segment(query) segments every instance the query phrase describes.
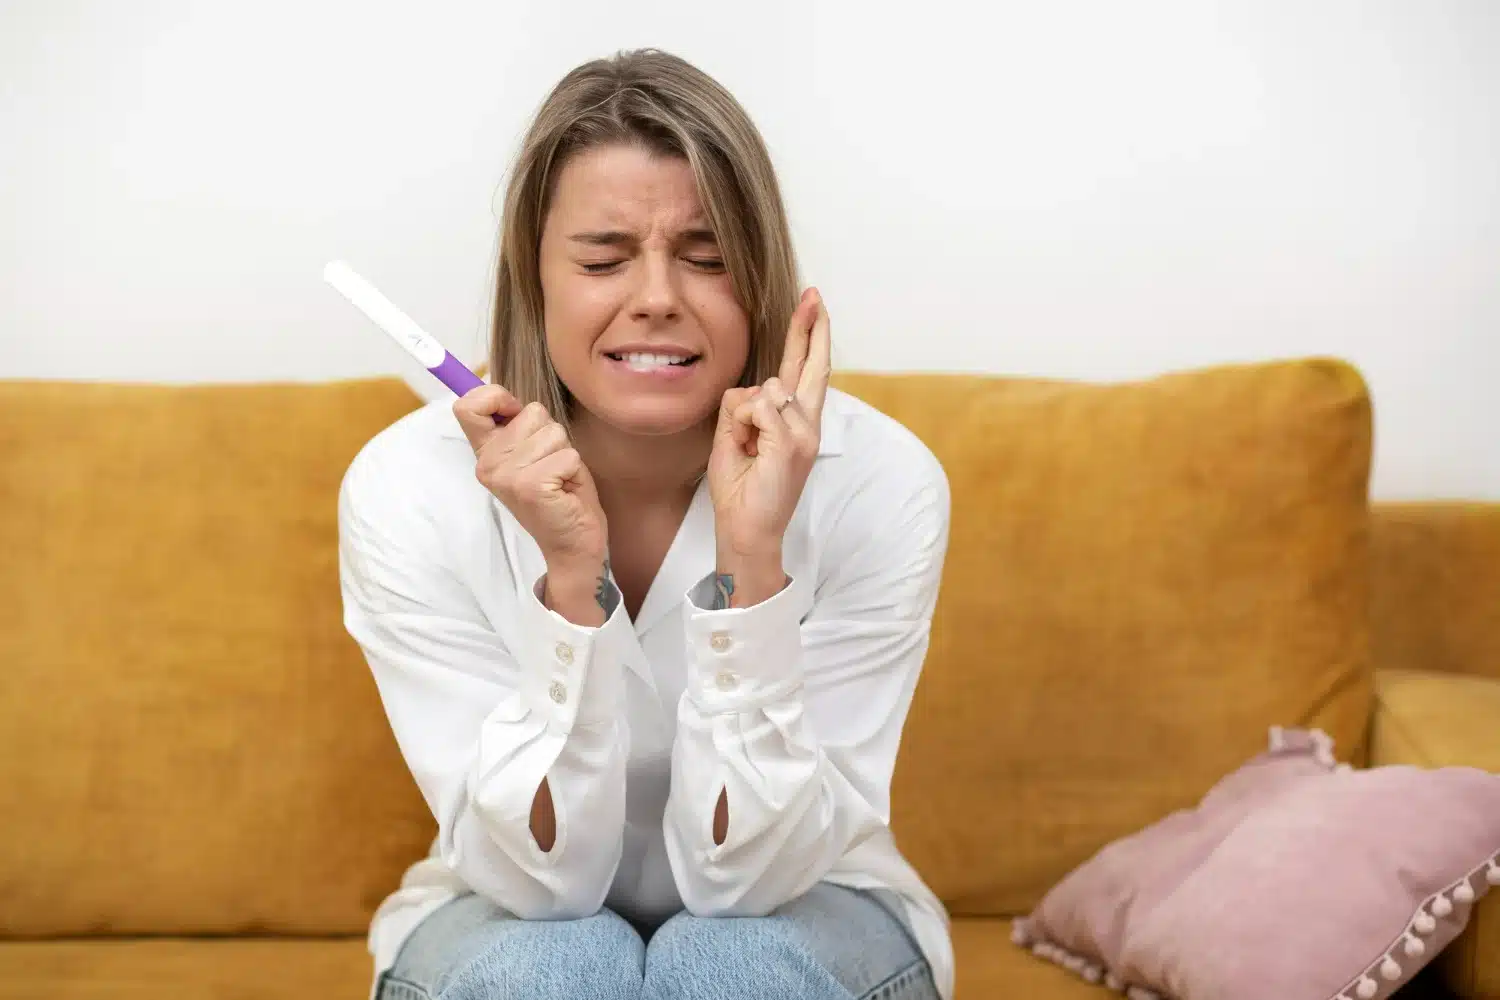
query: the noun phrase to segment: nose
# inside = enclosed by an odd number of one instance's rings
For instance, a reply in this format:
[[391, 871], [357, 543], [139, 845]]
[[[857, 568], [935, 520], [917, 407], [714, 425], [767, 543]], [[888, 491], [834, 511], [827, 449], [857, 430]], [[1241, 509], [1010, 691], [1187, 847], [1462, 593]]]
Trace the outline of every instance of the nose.
[[636, 268], [637, 282], [633, 292], [630, 309], [632, 318], [645, 321], [663, 322], [676, 319], [681, 312], [681, 299], [669, 253], [654, 249], [642, 254], [641, 266]]

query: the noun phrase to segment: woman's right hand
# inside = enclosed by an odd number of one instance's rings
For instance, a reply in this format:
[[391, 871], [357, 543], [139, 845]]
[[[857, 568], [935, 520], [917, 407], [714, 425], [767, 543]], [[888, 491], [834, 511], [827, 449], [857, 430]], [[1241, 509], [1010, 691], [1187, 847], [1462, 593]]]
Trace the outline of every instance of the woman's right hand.
[[[548, 565], [548, 593], [557, 588], [567, 600], [576, 589], [593, 599], [608, 551], [606, 522], [592, 478], [564, 430], [538, 402], [523, 405], [503, 386], [487, 384], [474, 388], [453, 403], [453, 411], [476, 456], [476, 477], [512, 514], [537, 543]], [[508, 420], [501, 426], [494, 421], [497, 415]]]

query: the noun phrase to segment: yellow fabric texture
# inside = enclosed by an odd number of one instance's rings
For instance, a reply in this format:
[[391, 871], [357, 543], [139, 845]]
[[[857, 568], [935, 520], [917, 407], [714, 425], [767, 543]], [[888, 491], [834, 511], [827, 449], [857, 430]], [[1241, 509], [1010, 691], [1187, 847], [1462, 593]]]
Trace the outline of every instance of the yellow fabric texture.
[[362, 938], [289, 940], [257, 939], [176, 939], [15, 942], [0, 942], [0, 1000], [195, 1000], [362, 1000], [370, 994], [371, 963]]
[[1367, 482], [1371, 443], [1369, 397], [1360, 376], [1341, 362], [1313, 360], [1221, 367], [1119, 385], [940, 375], [844, 375], [836, 383], [910, 427], [932, 448], [947, 469], [953, 500], [951, 541], [929, 657], [911, 712], [895, 779], [893, 825], [899, 844], [956, 914], [982, 916], [1026, 913], [1054, 883], [1104, 845], [1196, 801], [1221, 777], [1264, 748], [1269, 724], [1321, 727], [1350, 755], [1362, 753], [1369, 708]]
[[[1382, 765], [1398, 764], [1420, 767], [1470, 766], [1500, 774], [1500, 678], [1390, 669], [1377, 671], [1376, 704], [1372, 722], [1372, 763]], [[1492, 891], [1475, 908], [1464, 933], [1436, 959], [1445, 982], [1458, 996], [1480, 1000], [1500, 1000], [1500, 892]], [[1440, 825], [1443, 817], [1433, 816], [1432, 822]]]
[[428, 817], [385, 723], [370, 673], [342, 627], [337, 571], [336, 495], [342, 473], [362, 442], [418, 402], [400, 382], [176, 388], [0, 382], [0, 711], [0, 935], [251, 932], [363, 933], [373, 907], [425, 845]]
[[1500, 677], [1500, 503], [1448, 501], [1381, 504], [1376, 510], [1377, 528], [1372, 537], [1373, 576], [1372, 599], [1375, 644], [1379, 666]]
[[1011, 943], [1011, 922], [1008, 918], [957, 918], [953, 923], [952, 934], [956, 956], [956, 1000], [1107, 1000], [1121, 995], [1088, 982], [1053, 962], [1040, 959]]
[[[309, 997], [352, 1000], [368, 995], [371, 964], [362, 939], [279, 941], [265, 939], [29, 942], [0, 942], [0, 1000], [157, 1000], [164, 996], [234, 1000], [305, 1000]], [[1050, 962], [1040, 961], [1009, 943], [1009, 920], [976, 918], [957, 920], [952, 931], [959, 956], [956, 997], [966, 1000], [1024, 998], [1028, 1000], [1096, 1000], [1110, 995]]]

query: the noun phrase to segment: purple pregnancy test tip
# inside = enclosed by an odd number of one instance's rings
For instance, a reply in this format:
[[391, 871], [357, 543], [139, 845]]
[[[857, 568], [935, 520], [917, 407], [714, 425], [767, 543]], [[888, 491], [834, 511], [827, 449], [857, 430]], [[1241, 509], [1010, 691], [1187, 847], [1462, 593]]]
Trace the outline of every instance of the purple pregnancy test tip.
[[[462, 397], [475, 388], [483, 384], [482, 380], [449, 352], [445, 351], [444, 359], [439, 365], [428, 370], [457, 396]], [[497, 414], [493, 417], [497, 424], [504, 424], [506, 420]]]

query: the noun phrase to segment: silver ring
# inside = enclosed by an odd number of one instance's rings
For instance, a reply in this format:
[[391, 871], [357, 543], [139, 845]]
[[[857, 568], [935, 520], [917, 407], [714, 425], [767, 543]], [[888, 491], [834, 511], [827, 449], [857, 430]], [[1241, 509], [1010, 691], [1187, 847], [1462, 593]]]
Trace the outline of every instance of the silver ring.
[[795, 401], [795, 395], [787, 395], [776, 407], [777, 412], [781, 412], [789, 405]]

